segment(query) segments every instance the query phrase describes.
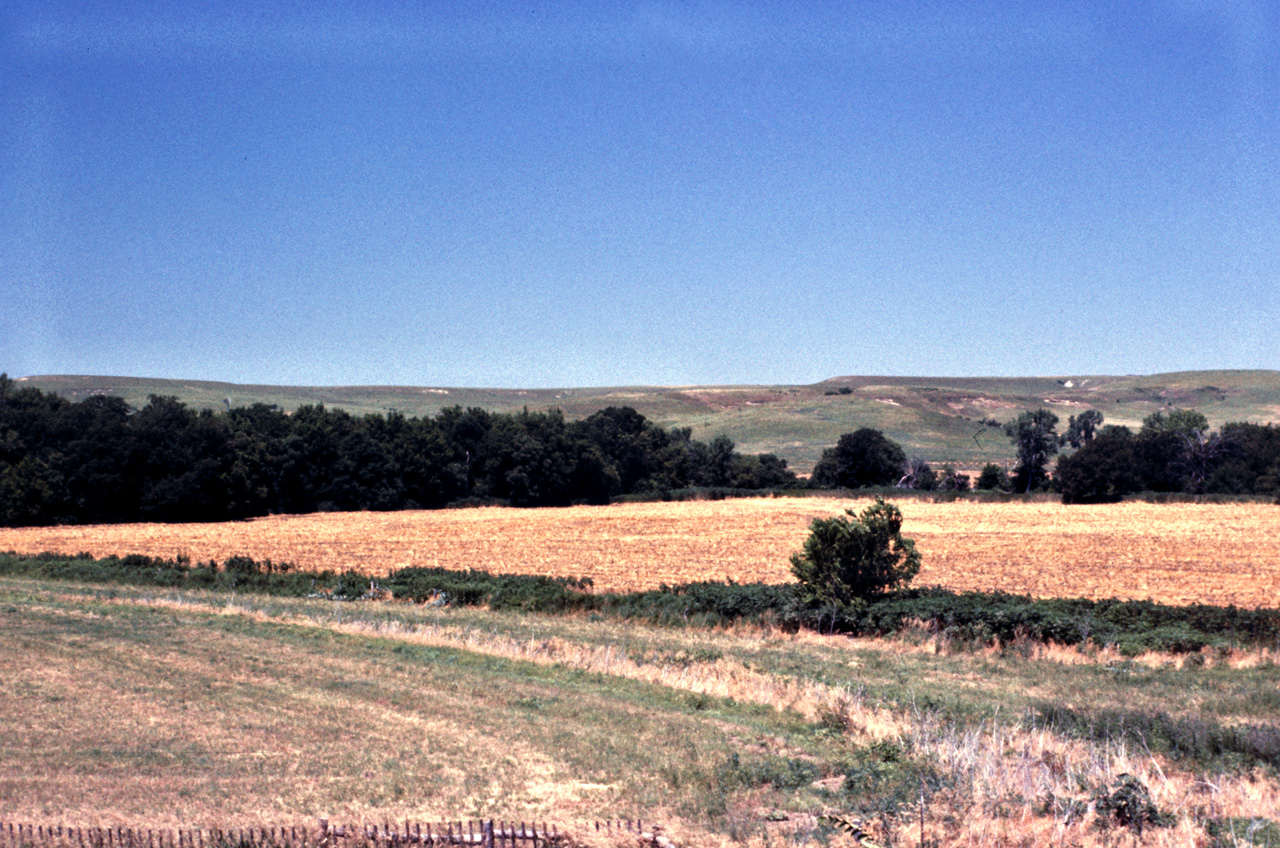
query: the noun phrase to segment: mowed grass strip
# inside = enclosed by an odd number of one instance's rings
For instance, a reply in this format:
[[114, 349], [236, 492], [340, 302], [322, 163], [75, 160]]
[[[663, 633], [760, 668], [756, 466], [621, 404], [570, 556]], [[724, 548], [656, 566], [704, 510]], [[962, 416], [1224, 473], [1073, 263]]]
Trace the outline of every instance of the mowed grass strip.
[[1178, 717], [1211, 717], [1226, 724], [1273, 722], [1280, 718], [1280, 655], [1267, 649], [1126, 658], [1114, 651], [1029, 644], [988, 647], [952, 642], [946, 636], [913, 630], [891, 639], [854, 639], [746, 626], [723, 629], [676, 629], [618, 620], [378, 603], [340, 603], [303, 599], [227, 595], [197, 590], [176, 591], [124, 586], [107, 588], [0, 578], [0, 593], [42, 584], [40, 596], [70, 603], [133, 603], [208, 612], [230, 612], [258, 619], [362, 635], [382, 635], [414, 645], [443, 647], [633, 678], [811, 715], [815, 706], [801, 703], [806, 686], [860, 692], [863, 699], [905, 712], [926, 703], [953, 721], [986, 721], [998, 710], [1013, 716], [1048, 702], [1095, 711], [1163, 711]]
[[[565, 667], [542, 665], [467, 651], [263, 620], [248, 615], [108, 603], [24, 600], [11, 593], [0, 599], [0, 675], [7, 683], [0, 701], [0, 815], [7, 819], [177, 824], [291, 820], [303, 815], [358, 819], [376, 810], [379, 816], [435, 820], [474, 817], [571, 819], [706, 815], [703, 775], [728, 758], [732, 739], [784, 732], [796, 718], [714, 699], [694, 702], [679, 690]], [[672, 795], [672, 785], [693, 787]]]
[[[224, 524], [126, 525], [0, 529], [0, 550], [158, 556], [222, 561], [237, 555], [291, 562], [308, 569], [356, 570], [375, 575], [410, 566], [591, 578], [597, 591], [626, 591], [705, 580], [790, 582], [789, 556], [801, 547], [812, 519], [865, 508], [869, 501], [826, 498], [762, 498], [720, 501], [630, 504], [538, 510], [498, 508], [384, 513], [338, 513], [273, 517]], [[1053, 503], [936, 503], [903, 499], [904, 534], [915, 539], [924, 561], [916, 585], [936, 585], [959, 591], [999, 591], [1043, 597], [1147, 599], [1163, 603], [1280, 607], [1280, 507], [1267, 504], [1168, 504], [1064, 505]]]
[[[1280, 808], [1275, 762], [1203, 746], [1168, 757], [1155, 737], [1126, 735], [1126, 725], [1160, 712], [1197, 721], [1196, 730], [1251, 726], [1262, 743], [1279, 738], [1276, 658], [1264, 652], [1211, 656], [1204, 665], [1041, 648], [975, 649], [922, 640], [855, 640], [743, 628], [719, 631], [673, 630], [630, 623], [367, 603], [341, 603], [0, 579], [0, 676], [11, 684], [0, 693], [0, 818], [160, 824], [273, 823], [323, 814], [336, 819], [523, 817], [564, 821], [621, 816], [669, 821], [692, 844], [807, 842], [822, 809], [888, 814], [898, 840], [914, 845], [918, 791], [929, 785], [927, 837], [948, 845], [1010, 841], [1095, 845], [1092, 820], [1064, 821], [1042, 811], [1044, 797], [1079, 798], [1123, 773], [1137, 774], [1180, 823], [1145, 844], [1184, 845], [1200, 837], [1207, 816], [1246, 816]], [[1071, 725], [1045, 722], [1046, 709], [1071, 719]], [[1214, 786], [1212, 808], [1196, 793]]]

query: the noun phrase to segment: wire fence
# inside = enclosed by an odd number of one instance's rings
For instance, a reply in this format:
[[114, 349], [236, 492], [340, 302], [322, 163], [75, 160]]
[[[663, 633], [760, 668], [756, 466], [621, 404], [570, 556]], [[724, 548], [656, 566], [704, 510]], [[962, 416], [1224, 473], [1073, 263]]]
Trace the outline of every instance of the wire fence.
[[[335, 825], [321, 818], [317, 826], [282, 826], [178, 828], [52, 826], [0, 821], [0, 848], [410, 848], [414, 846], [476, 846], [480, 848], [563, 848], [579, 842], [553, 824], [486, 820], [427, 823]], [[585, 825], [581, 835], [622, 833], [633, 834], [639, 843], [669, 848], [673, 844], [661, 834], [661, 828], [635, 820], [616, 820]]]

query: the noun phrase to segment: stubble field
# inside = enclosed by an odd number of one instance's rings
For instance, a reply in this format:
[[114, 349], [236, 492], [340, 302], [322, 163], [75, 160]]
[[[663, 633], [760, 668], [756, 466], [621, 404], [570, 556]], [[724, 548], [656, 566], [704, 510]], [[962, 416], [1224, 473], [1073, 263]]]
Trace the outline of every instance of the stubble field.
[[[356, 570], [378, 575], [406, 565], [591, 578], [597, 591], [642, 589], [702, 580], [790, 581], [789, 555], [800, 548], [812, 519], [865, 508], [870, 501], [826, 498], [772, 498], [530, 510], [501, 508], [385, 513], [337, 513], [273, 517], [223, 524], [129, 525], [0, 529], [0, 550], [160, 556], [222, 561], [236, 554], [291, 562], [308, 569]], [[936, 503], [908, 500], [899, 502], [905, 518], [903, 534], [915, 539], [924, 561], [916, 585], [938, 585], [957, 590], [1002, 591], [1044, 597], [1148, 599], [1171, 604], [1205, 603], [1255, 608], [1280, 606], [1280, 507], [1264, 504], [1126, 504], [1089, 506], [1048, 503]]]

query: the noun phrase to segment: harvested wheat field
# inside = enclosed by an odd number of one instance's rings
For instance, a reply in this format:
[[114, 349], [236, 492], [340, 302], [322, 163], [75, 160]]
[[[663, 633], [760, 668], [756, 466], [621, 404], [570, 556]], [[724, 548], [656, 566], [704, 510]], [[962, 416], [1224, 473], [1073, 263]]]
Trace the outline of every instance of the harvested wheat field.
[[[0, 551], [86, 553], [98, 556], [133, 553], [206, 561], [240, 555], [291, 562], [308, 569], [354, 569], [377, 575], [405, 565], [588, 577], [598, 590], [628, 590], [702, 580], [789, 581], [789, 555], [801, 546], [811, 519], [864, 508], [869, 501], [825, 498], [772, 498], [542, 509], [491, 508], [387, 513], [335, 513], [273, 517], [223, 524], [152, 524], [0, 529]], [[1046, 597], [1149, 599], [1172, 604], [1204, 603], [1250, 607], [1280, 607], [1280, 507], [1263, 504], [1126, 504], [1089, 506], [1048, 503], [933, 503], [909, 500], [898, 503], [905, 516], [904, 534], [915, 539], [924, 563], [916, 585], [939, 585], [958, 590], [997, 590]]]

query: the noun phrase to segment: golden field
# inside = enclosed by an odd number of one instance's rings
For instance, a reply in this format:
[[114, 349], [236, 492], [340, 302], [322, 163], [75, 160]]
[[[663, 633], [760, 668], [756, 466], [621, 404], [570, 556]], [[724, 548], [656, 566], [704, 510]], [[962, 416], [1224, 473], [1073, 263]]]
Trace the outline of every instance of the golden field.
[[[308, 569], [358, 570], [376, 575], [407, 566], [590, 577], [598, 591], [640, 589], [700, 580], [789, 581], [789, 555], [801, 547], [811, 519], [864, 508], [870, 501], [826, 498], [765, 498], [544, 509], [491, 508], [383, 513], [335, 513], [272, 517], [222, 524], [142, 524], [0, 529], [0, 550], [160, 556], [222, 561], [235, 554], [291, 562]], [[1264, 504], [1124, 504], [1091, 506], [1048, 503], [935, 503], [907, 500], [898, 503], [904, 514], [904, 535], [914, 538], [924, 560], [916, 585], [938, 585], [957, 590], [998, 590], [1044, 597], [1149, 599], [1170, 604], [1204, 603], [1248, 607], [1280, 607], [1280, 507]]]

